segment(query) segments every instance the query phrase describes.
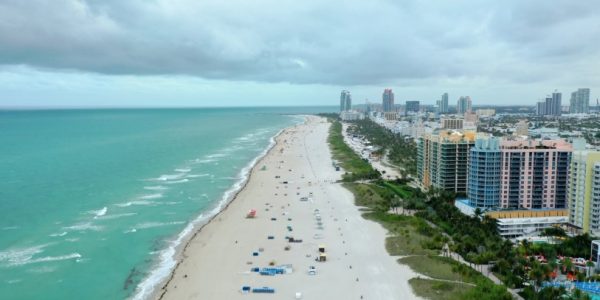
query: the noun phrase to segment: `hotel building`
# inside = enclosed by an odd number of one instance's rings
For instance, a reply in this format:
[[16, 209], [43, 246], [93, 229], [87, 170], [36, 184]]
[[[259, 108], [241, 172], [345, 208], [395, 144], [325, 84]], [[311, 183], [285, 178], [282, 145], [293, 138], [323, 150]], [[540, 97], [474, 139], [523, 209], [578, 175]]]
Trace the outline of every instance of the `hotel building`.
[[462, 96], [458, 99], [457, 104], [457, 114], [463, 114], [466, 112], [471, 112], [472, 108], [472, 101], [470, 97], [468, 96]]
[[351, 96], [350, 92], [346, 90], [342, 90], [340, 96], [340, 112], [350, 111], [352, 108], [352, 103]]
[[461, 194], [466, 194], [467, 190], [468, 163], [469, 151], [475, 142], [475, 132], [465, 131], [443, 130], [436, 134], [429, 134], [419, 138], [417, 146], [417, 166], [418, 178], [420, 185], [424, 188], [435, 187]]
[[395, 112], [394, 95], [392, 89], [385, 89], [382, 95], [382, 104], [383, 112]]
[[544, 140], [540, 141], [530, 140], [522, 140], [518, 141], [505, 141], [501, 142], [502, 162], [501, 195], [500, 204], [501, 208], [523, 208], [530, 209], [553, 208], [567, 208], [567, 202], [566, 191], [569, 162], [572, 149], [572, 145], [562, 140]]
[[501, 169], [502, 165], [500, 147], [500, 139], [491, 137], [489, 138], [480, 138], [476, 139], [474, 147], [470, 149], [470, 154], [468, 178], [468, 189], [467, 193], [469, 198], [470, 205], [481, 208], [495, 208], [499, 206], [501, 182]]
[[600, 152], [582, 151], [574, 151], [571, 159], [570, 170], [570, 174], [568, 184], [569, 222], [578, 227], [584, 232], [600, 233]]
[[470, 205], [482, 208], [527, 209], [567, 209], [567, 183], [572, 145], [561, 140], [503, 140], [499, 142], [494, 138], [477, 140], [475, 147], [471, 149], [469, 167], [469, 182], [468, 195]]

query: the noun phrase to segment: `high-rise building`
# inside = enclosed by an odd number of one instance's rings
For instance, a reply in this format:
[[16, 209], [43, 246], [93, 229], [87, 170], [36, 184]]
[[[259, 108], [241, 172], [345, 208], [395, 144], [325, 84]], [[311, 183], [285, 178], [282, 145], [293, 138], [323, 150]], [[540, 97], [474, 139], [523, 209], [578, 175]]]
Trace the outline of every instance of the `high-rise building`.
[[418, 179], [421, 186], [425, 188], [434, 187], [461, 194], [466, 194], [467, 188], [468, 161], [470, 148], [474, 145], [475, 139], [475, 131], [468, 131], [443, 130], [436, 134], [428, 134], [419, 138], [417, 145], [417, 167]]
[[463, 124], [464, 120], [459, 118], [443, 118], [439, 121], [441, 121], [441, 128], [444, 129], [463, 129]]
[[472, 108], [472, 102], [470, 97], [468, 96], [462, 96], [458, 99], [457, 104], [457, 114], [463, 114], [466, 112], [471, 112]]
[[578, 227], [582, 228], [583, 232], [592, 233], [600, 233], [600, 152], [584, 151], [574, 151], [571, 158], [570, 173], [568, 184], [569, 222]]
[[442, 95], [439, 107], [439, 112], [443, 114], [448, 113], [448, 97], [449, 99], [448, 93], [447, 93], [442, 94]]
[[394, 98], [394, 94], [392, 90], [393, 89], [385, 89], [382, 96], [382, 107], [384, 112], [391, 112], [395, 111]]
[[536, 115], [538, 116], [542, 116], [546, 115], [546, 107], [545, 102], [537, 102], [536, 109]]
[[562, 106], [561, 101], [562, 97], [561, 93], [555, 91], [552, 95], [547, 96], [544, 101], [537, 103], [536, 108], [536, 115], [541, 116], [560, 116], [562, 113]]
[[589, 113], [589, 106], [590, 88], [580, 88], [576, 91], [572, 92], [570, 101], [569, 112], [572, 113]]
[[486, 138], [477, 138], [474, 146], [470, 150], [468, 181], [468, 188], [467, 192], [470, 204], [475, 207], [484, 208], [496, 208], [500, 206], [501, 168], [501, 162], [500, 139], [493, 137]]
[[487, 142], [480, 141], [471, 149], [469, 165], [469, 186], [468, 195], [471, 205], [482, 208], [529, 209], [565, 209], [567, 205], [567, 184], [572, 146], [561, 140], [544, 140], [540, 141], [528, 140], [501, 140], [499, 145], [491, 139]]
[[405, 108], [405, 113], [407, 114], [410, 112], [419, 112], [420, 108], [420, 102], [418, 101], [406, 101]]
[[345, 90], [343, 90], [341, 91], [340, 100], [340, 112], [349, 111], [352, 109], [351, 99], [351, 95], [349, 91]]
[[552, 95], [547, 97], [545, 100], [545, 115], [550, 116], [560, 116], [562, 113], [562, 109], [561, 100], [562, 96], [561, 93], [559, 93], [555, 91]]
[[501, 193], [500, 207], [515, 209], [522, 208], [531, 209], [554, 208], [567, 208], [567, 179], [572, 146], [562, 140], [519, 140], [513, 141], [503, 140], [500, 145], [502, 156]]

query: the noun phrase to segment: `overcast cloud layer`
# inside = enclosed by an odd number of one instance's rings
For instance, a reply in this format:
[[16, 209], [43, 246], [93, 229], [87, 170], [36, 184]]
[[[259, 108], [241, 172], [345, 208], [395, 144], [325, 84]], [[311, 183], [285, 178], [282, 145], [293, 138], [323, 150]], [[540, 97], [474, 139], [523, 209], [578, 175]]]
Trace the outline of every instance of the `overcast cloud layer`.
[[[560, 88], [591, 87], [593, 95], [600, 79], [600, 4], [595, 1], [370, 1], [206, 0], [202, 1], [184, 0], [86, 0], [5, 0], [0, 3], [0, 87], [10, 90], [11, 99], [0, 96], [0, 104], [18, 105], [18, 98], [32, 100], [16, 91], [31, 75], [48, 86], [66, 76], [73, 82], [91, 80], [127, 82], [138, 81], [143, 86], [157, 80], [181, 80], [182, 76], [191, 85], [212, 83], [226, 90], [242, 83], [256, 85], [247, 92], [282, 89], [282, 85], [299, 85], [324, 91], [321, 101], [342, 87], [366, 92], [362, 96], [377, 99], [378, 94], [369, 95], [387, 86], [406, 89], [410, 98], [433, 102], [426, 91], [435, 88], [435, 96], [449, 89], [465, 94], [478, 93], [489, 102], [522, 95], [528, 97]], [[497, 95], [500, 87], [512, 89], [504, 95]], [[61, 93], [60, 85], [52, 87], [53, 93]]]

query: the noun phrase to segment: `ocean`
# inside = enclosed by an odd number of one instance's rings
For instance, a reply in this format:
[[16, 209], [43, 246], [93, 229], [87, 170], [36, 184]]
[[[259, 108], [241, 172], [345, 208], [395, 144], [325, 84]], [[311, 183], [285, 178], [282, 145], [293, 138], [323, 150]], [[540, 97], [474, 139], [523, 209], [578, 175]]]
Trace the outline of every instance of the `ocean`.
[[143, 299], [156, 283], [168, 275], [175, 263], [173, 259], [176, 247], [184, 242], [196, 226], [215, 214], [243, 182], [251, 165], [272, 143], [272, 137], [284, 128], [301, 122], [303, 118], [295, 114], [335, 111], [333, 107], [301, 108], [240, 108], [53, 110], [0, 111], [0, 294], [2, 299]]

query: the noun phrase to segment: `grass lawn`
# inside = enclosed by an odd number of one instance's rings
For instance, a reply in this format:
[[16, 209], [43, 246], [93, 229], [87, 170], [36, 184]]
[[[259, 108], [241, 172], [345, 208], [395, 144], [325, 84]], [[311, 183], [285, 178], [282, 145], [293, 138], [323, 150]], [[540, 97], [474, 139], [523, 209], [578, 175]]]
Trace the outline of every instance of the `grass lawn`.
[[411, 256], [409, 257], [405, 257], [398, 260], [401, 264], [405, 264], [418, 273], [437, 279], [468, 282], [475, 283], [481, 275], [467, 266], [461, 264], [447, 257], [433, 256]]
[[367, 207], [371, 209], [379, 209], [386, 210], [388, 206], [383, 196], [390, 192], [384, 188], [372, 184], [356, 183], [344, 183], [344, 186], [355, 194], [355, 204], [358, 206], [362, 206]]
[[403, 199], [407, 199], [411, 198], [414, 194], [414, 190], [411, 188], [405, 185], [400, 185], [390, 182], [386, 181], [382, 184], [392, 190], [395, 193]]
[[461, 300], [465, 298], [468, 291], [472, 289], [472, 286], [463, 284], [437, 281], [428, 279], [413, 278], [408, 281], [417, 297], [418, 296], [429, 299], [436, 300]]
[[369, 212], [362, 215], [366, 218], [380, 223], [388, 230], [390, 235], [386, 239], [386, 248], [389, 253], [396, 256], [415, 255], [438, 255], [441, 244], [435, 242], [433, 237], [437, 235], [426, 232], [421, 232], [421, 228], [430, 226], [422, 223], [424, 221], [412, 216], [395, 215], [382, 212]]
[[371, 165], [360, 157], [344, 142], [342, 132], [342, 124], [338, 121], [333, 121], [328, 140], [334, 159], [336, 159], [348, 174], [343, 174], [344, 181], [352, 181], [360, 179], [374, 179], [380, 177], [379, 173], [373, 169]]

